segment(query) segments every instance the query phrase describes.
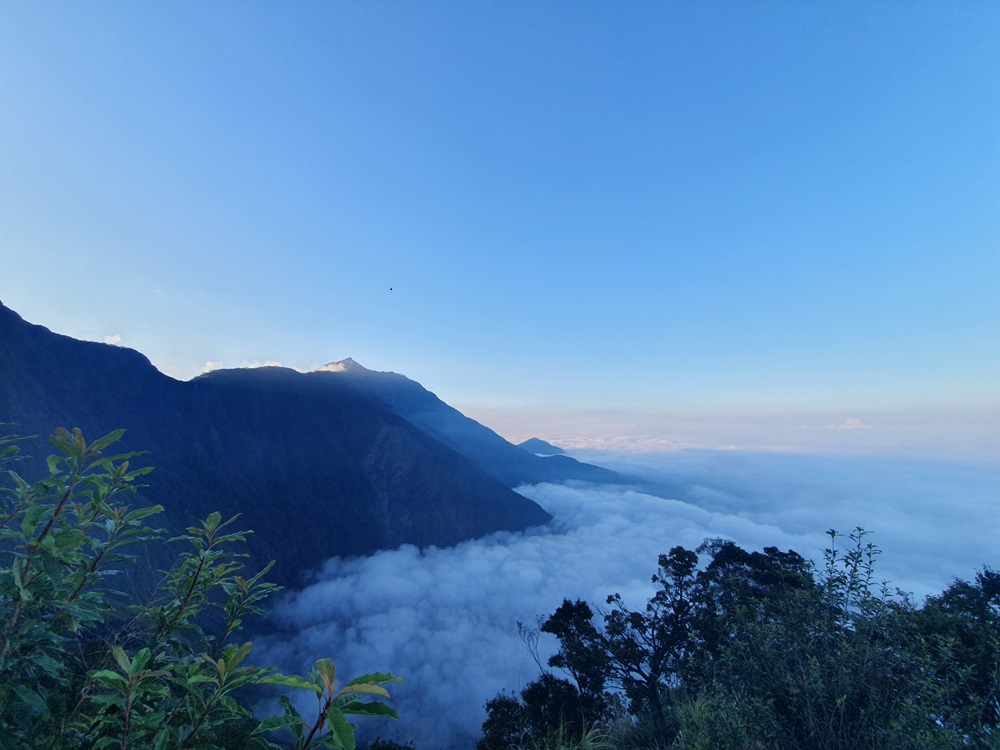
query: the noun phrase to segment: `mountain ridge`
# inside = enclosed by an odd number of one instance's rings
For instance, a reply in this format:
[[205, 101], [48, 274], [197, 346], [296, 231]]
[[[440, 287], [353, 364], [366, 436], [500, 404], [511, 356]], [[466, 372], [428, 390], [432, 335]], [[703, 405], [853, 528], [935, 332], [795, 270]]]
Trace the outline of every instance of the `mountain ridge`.
[[[166, 505], [168, 526], [179, 529], [217, 509], [226, 517], [242, 513], [240, 525], [256, 530], [249, 546], [255, 566], [276, 558], [275, 580], [294, 585], [303, 574], [334, 555], [362, 555], [404, 544], [447, 546], [497, 531], [519, 531], [551, 520], [546, 512], [511, 487], [557, 476], [580, 479], [594, 466], [507, 462], [505, 447], [534, 458], [458, 412], [406, 376], [370, 371], [351, 360], [341, 372], [300, 373], [280, 366], [213, 371], [184, 382], [160, 373], [144, 355], [125, 347], [77, 340], [27, 322], [0, 302], [0, 422], [17, 423], [19, 433], [46, 436], [58, 426], [80, 427], [91, 441], [119, 427], [127, 429], [120, 450], [149, 452], [139, 460], [155, 467], [139, 501]], [[28, 440], [24, 451], [35, 455], [34, 471], [43, 471], [41, 460], [49, 451], [43, 436]], [[474, 436], [475, 449], [457, 450], [465, 434]], [[354, 376], [341, 378], [351, 368]]]
[[492, 430], [466, 416], [443, 401], [422, 385], [398, 373], [369, 370], [352, 359], [348, 358], [319, 367], [311, 373], [345, 380], [361, 392], [377, 398], [419, 428], [473, 460], [490, 475], [511, 487], [545, 482], [580, 481], [596, 483], [622, 483], [628, 480], [618, 473], [582, 462], [565, 455], [538, 456], [511, 443]]

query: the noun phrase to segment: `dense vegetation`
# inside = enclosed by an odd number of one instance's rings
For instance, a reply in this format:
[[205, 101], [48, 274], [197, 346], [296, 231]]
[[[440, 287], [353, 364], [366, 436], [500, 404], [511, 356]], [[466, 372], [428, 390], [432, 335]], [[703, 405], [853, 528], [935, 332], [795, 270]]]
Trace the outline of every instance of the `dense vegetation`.
[[[347, 716], [397, 717], [395, 711], [381, 700], [389, 696], [383, 685], [398, 679], [387, 673], [374, 673], [338, 684], [333, 662], [321, 658], [307, 677], [287, 676], [249, 662], [252, 644], [238, 640], [245, 617], [263, 614], [260, 603], [278, 587], [263, 580], [270, 566], [248, 577], [241, 575], [243, 553], [237, 551], [247, 536], [215, 512], [180, 536], [168, 540], [146, 524], [162, 507], [131, 508], [121, 501], [150, 469], [130, 466], [137, 454], [101, 455], [121, 437], [121, 430], [88, 444], [80, 433], [60, 429], [50, 441], [57, 451], [47, 459], [48, 477], [28, 483], [14, 469], [19, 447], [10, 436], [0, 441], [0, 748], [153, 750], [275, 747], [355, 749], [354, 728]], [[272, 685], [301, 689], [316, 694], [316, 718], [307, 721], [284, 696], [282, 715], [255, 719], [244, 698], [249, 687]], [[129, 596], [116, 589], [134, 586], [142, 570], [125, 550], [165, 541], [179, 547], [176, 563], [137, 605], [135, 590]]]
[[[696, 551], [676, 547], [660, 557], [653, 595], [642, 610], [630, 610], [617, 594], [596, 611], [587, 602], [566, 600], [539, 628], [558, 638], [559, 648], [540, 677], [516, 695], [503, 693], [490, 700], [478, 750], [555, 747], [668, 748], [672, 750], [813, 750], [999, 748], [1000, 736], [1000, 574], [984, 569], [972, 582], [958, 581], [919, 607], [875, 579], [876, 548], [859, 528], [841, 548], [843, 537], [832, 531], [823, 563], [818, 567], [794, 553], [771, 548], [751, 553], [726, 540], [708, 540]], [[538, 631], [524, 630], [527, 643], [537, 648]]]

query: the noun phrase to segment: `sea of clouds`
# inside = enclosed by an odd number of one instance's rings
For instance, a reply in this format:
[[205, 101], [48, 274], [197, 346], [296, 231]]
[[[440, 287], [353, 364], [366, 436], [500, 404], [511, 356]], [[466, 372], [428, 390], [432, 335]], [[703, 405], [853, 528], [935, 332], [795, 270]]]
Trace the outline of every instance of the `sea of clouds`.
[[[364, 558], [329, 560], [309, 587], [287, 594], [270, 616], [281, 631], [258, 640], [257, 663], [276, 663], [285, 671], [304, 672], [318, 657], [331, 657], [344, 677], [375, 671], [392, 671], [406, 680], [391, 691], [402, 720], [397, 723], [373, 723], [361, 731], [415, 743], [417, 750], [472, 747], [478, 737], [486, 700], [502, 690], [516, 691], [537, 676], [538, 668], [518, 633], [518, 622], [534, 625], [567, 598], [583, 598], [600, 605], [610, 593], [619, 592], [635, 607], [648, 597], [658, 555], [679, 544], [693, 549], [708, 537], [726, 537], [751, 550], [773, 545], [820, 560], [831, 528], [847, 533], [859, 525], [875, 533], [870, 537], [883, 551], [877, 574], [917, 599], [940, 591], [957, 577], [969, 579], [984, 565], [1000, 567], [1000, 466], [990, 463], [708, 451], [683, 451], [672, 453], [618, 455], [600, 452], [573, 455], [638, 478], [634, 485], [608, 486], [543, 484], [519, 488], [554, 516], [551, 525], [519, 534], [502, 533], [447, 549], [405, 547]], [[543, 637], [539, 647], [543, 660], [556, 645]]]

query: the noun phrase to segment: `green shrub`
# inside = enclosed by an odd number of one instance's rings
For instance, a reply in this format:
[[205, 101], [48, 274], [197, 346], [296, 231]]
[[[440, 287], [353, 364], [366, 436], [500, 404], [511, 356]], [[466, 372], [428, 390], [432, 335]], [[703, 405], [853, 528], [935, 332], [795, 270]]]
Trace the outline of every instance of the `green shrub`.
[[[166, 571], [150, 602], [140, 607], [114, 588], [136, 570], [128, 548], [164, 540], [164, 531], [146, 525], [162, 506], [132, 508], [123, 501], [139, 487], [137, 481], [151, 469], [131, 466], [136, 454], [103, 455], [121, 437], [122, 429], [88, 444], [80, 432], [59, 429], [50, 440], [56, 452], [47, 459], [48, 476], [30, 483], [13, 470], [19, 452], [15, 436], [0, 439], [0, 748], [104, 749], [231, 748], [277, 747], [270, 735], [282, 730], [296, 749], [325, 747], [354, 750], [356, 737], [348, 716], [399, 717], [386, 703], [386, 684], [400, 680], [389, 673], [373, 673], [339, 684], [332, 661], [321, 658], [307, 676], [287, 676], [249, 662], [252, 644], [238, 640], [245, 617], [265, 614], [260, 604], [279, 588], [263, 580], [271, 566], [245, 577], [239, 549], [249, 532], [234, 530], [235, 517], [224, 522], [217, 512], [168, 542], [184, 545], [173, 568]], [[241, 700], [249, 687], [268, 685], [303, 689], [317, 696], [317, 718], [307, 721], [283, 695], [283, 714], [258, 720]]]

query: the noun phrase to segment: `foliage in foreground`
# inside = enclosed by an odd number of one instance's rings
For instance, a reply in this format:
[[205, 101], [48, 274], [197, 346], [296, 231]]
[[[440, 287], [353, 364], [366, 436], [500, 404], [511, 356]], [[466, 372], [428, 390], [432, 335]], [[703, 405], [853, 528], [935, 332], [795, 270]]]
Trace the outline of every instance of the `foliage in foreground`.
[[837, 546], [843, 537], [832, 530], [822, 566], [775, 548], [749, 553], [728, 540], [708, 540], [696, 551], [676, 547], [660, 557], [654, 593], [643, 609], [633, 610], [616, 594], [608, 597], [605, 608], [596, 610], [584, 601], [565, 601], [539, 628], [559, 639], [559, 648], [538, 680], [527, 685], [519, 695], [500, 694], [486, 703], [487, 716], [478, 750], [591, 747], [596, 732], [608, 747], [683, 750], [810, 750], [1000, 748], [1000, 574], [986, 569], [971, 583], [960, 580], [919, 607], [875, 580], [875, 561], [879, 551], [858, 528], [844, 550]]
[[[0, 748], [49, 748], [54, 750], [259, 748], [274, 747], [355, 749], [353, 716], [399, 717], [382, 699], [390, 697], [384, 686], [399, 679], [388, 673], [372, 673], [338, 685], [332, 661], [321, 658], [307, 676], [287, 676], [249, 662], [252, 643], [238, 640], [246, 616], [262, 615], [261, 602], [279, 588], [263, 580], [271, 565], [249, 577], [242, 576], [241, 554], [232, 549], [247, 537], [216, 513], [169, 541], [182, 546], [176, 564], [164, 574], [152, 600], [140, 608], [113, 586], [127, 584], [136, 560], [126, 552], [128, 546], [163, 541], [163, 532], [145, 525], [162, 507], [131, 508], [123, 502], [150, 468], [133, 468], [129, 462], [138, 454], [102, 455], [124, 432], [120, 430], [88, 444], [79, 432], [59, 429], [50, 440], [57, 452], [47, 459], [48, 475], [36, 483], [26, 481], [12, 469], [19, 450], [13, 437], [0, 437]], [[248, 688], [266, 684], [314, 692], [318, 707], [315, 720], [304, 719], [287, 697], [282, 697], [283, 714], [258, 720], [241, 700]], [[283, 730], [290, 744], [275, 744], [271, 734]]]

